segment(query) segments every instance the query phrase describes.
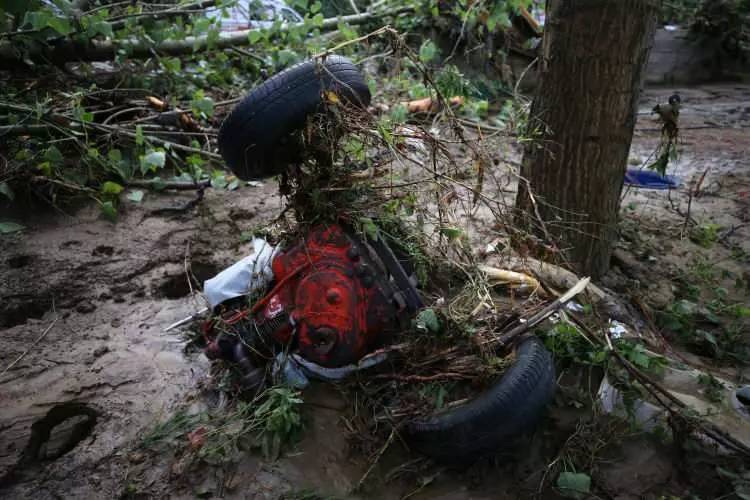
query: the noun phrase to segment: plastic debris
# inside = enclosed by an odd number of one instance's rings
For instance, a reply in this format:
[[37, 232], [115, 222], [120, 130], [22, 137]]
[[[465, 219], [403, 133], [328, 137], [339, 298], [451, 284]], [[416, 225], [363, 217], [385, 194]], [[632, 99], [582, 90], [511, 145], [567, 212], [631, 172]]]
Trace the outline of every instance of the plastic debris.
[[252, 242], [253, 252], [249, 255], [221, 272], [204, 283], [204, 294], [212, 308], [227, 300], [252, 293], [257, 290], [266, 288], [274, 278], [271, 262], [279, 249], [260, 238], [254, 238]]
[[625, 404], [621, 391], [613, 386], [612, 386], [605, 374], [597, 394], [602, 409], [605, 413], [614, 415], [624, 419], [631, 417], [646, 431], [650, 431], [662, 424], [666, 418], [666, 410], [647, 401], [637, 399], [631, 403], [630, 411]]
[[667, 175], [662, 175], [656, 172], [644, 170], [639, 170], [629, 169], [626, 172], [624, 183], [628, 185], [639, 188], [661, 190], [670, 189], [674, 189], [679, 186], [679, 182], [676, 177]]
[[580, 304], [574, 301], [569, 301], [565, 306], [566, 309], [572, 312], [579, 313], [583, 313], [584, 311], [584, 307]]
[[618, 339], [623, 337], [628, 331], [625, 325], [616, 320], [610, 319], [609, 322], [608, 330], [612, 339]]
[[363, 357], [358, 363], [335, 368], [329, 368], [321, 366], [306, 360], [297, 354], [292, 354], [291, 358], [295, 360], [307, 376], [325, 381], [337, 381], [342, 379], [357, 371], [369, 368], [387, 360], [387, 352], [381, 351], [376, 351]]
[[297, 361], [294, 356], [289, 356], [284, 352], [279, 352], [275, 358], [272, 367], [272, 376], [274, 381], [278, 383], [282, 382], [295, 389], [301, 390], [305, 388], [309, 385], [309, 380], [302, 368]]
[[240, 0], [238, 2], [207, 9], [205, 15], [220, 22], [222, 31], [232, 31], [256, 28], [270, 28], [276, 20], [285, 23], [296, 23], [303, 22], [305, 18], [281, 0]]

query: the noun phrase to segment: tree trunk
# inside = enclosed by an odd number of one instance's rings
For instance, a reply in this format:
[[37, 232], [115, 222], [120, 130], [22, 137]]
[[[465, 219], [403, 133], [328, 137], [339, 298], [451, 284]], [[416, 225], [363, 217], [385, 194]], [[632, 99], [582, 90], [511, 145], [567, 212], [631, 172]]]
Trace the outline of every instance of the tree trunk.
[[548, 0], [543, 52], [539, 62], [541, 82], [531, 108], [529, 130], [536, 130], [540, 137], [525, 149], [521, 175], [527, 182], [520, 181], [516, 202], [522, 226], [548, 239], [561, 250], [568, 261], [578, 272], [598, 278], [608, 270], [616, 229], [620, 197], [634, 128], [641, 83], [658, 17], [660, 0]]

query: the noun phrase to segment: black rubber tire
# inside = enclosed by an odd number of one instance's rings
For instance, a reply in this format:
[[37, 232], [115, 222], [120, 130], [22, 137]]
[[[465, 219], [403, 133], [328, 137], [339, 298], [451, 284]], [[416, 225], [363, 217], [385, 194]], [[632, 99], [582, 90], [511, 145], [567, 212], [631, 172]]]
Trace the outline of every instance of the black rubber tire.
[[363, 108], [368, 106], [371, 98], [369, 89], [359, 69], [348, 59], [340, 56], [330, 55], [324, 61], [310, 60], [295, 65], [275, 75], [253, 90], [234, 108], [221, 125], [218, 138], [219, 150], [226, 163], [238, 178], [246, 180], [268, 177], [281, 173], [295, 156], [294, 143], [287, 141], [291, 133], [303, 127], [308, 116], [320, 109], [323, 91], [333, 91], [343, 103]]
[[554, 363], [551, 355], [538, 337], [530, 337], [523, 340], [517, 349], [515, 362], [491, 388], [475, 399], [454, 409], [436, 413], [429, 417], [411, 422], [406, 426], [405, 435], [410, 447], [438, 461], [454, 464], [472, 462], [481, 456], [495, 451], [515, 438], [532, 429], [543, 414], [554, 393], [556, 382]]

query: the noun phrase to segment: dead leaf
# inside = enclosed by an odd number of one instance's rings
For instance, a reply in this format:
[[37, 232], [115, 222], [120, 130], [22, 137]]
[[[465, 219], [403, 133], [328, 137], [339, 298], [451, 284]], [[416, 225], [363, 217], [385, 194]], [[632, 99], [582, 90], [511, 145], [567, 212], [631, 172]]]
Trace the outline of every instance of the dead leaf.
[[146, 99], [149, 105], [155, 109], [159, 111], [163, 111], [167, 109], [167, 105], [166, 102], [154, 96], [147, 96]]
[[[430, 97], [419, 99], [403, 103], [409, 113], [429, 113], [438, 111], [439, 107], [439, 102]], [[464, 96], [453, 96], [448, 101], [451, 106], [455, 107], [463, 105], [465, 101]]]
[[185, 112], [180, 114], [180, 123], [184, 129], [191, 131], [200, 131], [201, 127], [190, 114]]
[[187, 434], [191, 450], [196, 451], [200, 449], [205, 443], [207, 431], [205, 427], [202, 426]]
[[462, 96], [454, 96], [449, 99], [449, 104], [452, 106], [460, 106], [464, 104], [465, 100], [466, 99]]
[[426, 97], [426, 98], [410, 101], [406, 103], [403, 103], [407, 109], [408, 113], [425, 113], [433, 111], [437, 111], [437, 105], [433, 101], [432, 97]]
[[327, 103], [336, 105], [340, 103], [340, 100], [338, 96], [335, 92], [329, 90], [324, 92], [324, 97]]

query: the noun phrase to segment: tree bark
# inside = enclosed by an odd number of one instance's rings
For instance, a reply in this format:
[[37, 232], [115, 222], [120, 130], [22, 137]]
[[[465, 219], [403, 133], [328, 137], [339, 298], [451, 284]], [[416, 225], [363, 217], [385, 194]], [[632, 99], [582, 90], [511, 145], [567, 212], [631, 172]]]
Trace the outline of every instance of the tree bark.
[[536, 130], [541, 140], [528, 145], [524, 154], [520, 182], [516, 201], [521, 225], [552, 241], [579, 273], [599, 278], [608, 270], [616, 229], [620, 197], [634, 128], [641, 83], [657, 23], [660, 0], [548, 0], [542, 56], [539, 60], [541, 81], [532, 105], [529, 121], [530, 131]]

